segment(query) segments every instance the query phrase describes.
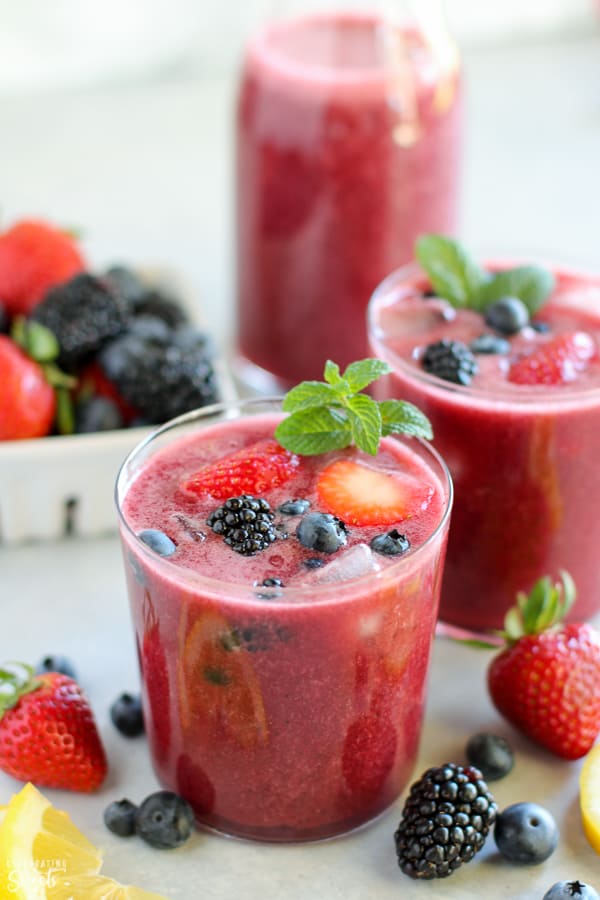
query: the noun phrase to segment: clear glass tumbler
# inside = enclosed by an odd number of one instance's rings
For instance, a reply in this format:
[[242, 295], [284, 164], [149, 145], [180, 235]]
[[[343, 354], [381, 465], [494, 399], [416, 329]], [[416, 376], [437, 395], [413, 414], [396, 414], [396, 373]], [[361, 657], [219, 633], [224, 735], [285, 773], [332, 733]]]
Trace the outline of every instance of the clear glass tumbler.
[[[418, 405], [432, 421], [435, 446], [446, 460], [453, 477], [456, 494], [440, 607], [440, 619], [450, 625], [476, 632], [502, 628], [505, 614], [519, 591], [528, 591], [539, 577], [566, 569], [575, 580], [579, 594], [569, 619], [585, 620], [600, 612], [600, 568], [595, 560], [600, 539], [600, 522], [593, 498], [600, 496], [600, 277], [552, 266], [557, 286], [538, 314], [539, 329], [513, 337], [507, 355], [478, 355], [479, 375], [467, 386], [451, 383], [425, 371], [418, 362], [423, 348], [444, 338], [468, 343], [487, 329], [481, 315], [470, 310], [454, 313], [445, 301], [422, 299], [430, 283], [416, 263], [394, 272], [377, 288], [368, 310], [371, 349], [394, 369], [377, 387], [379, 398], [400, 396]], [[585, 332], [596, 342], [597, 354], [584, 375], [568, 384], [513, 384], [505, 375], [512, 361], [530, 350], [526, 343], [541, 345], [559, 335]], [[489, 268], [506, 268], [499, 262]]]
[[[279, 842], [317, 840], [348, 831], [375, 817], [398, 797], [411, 775], [420, 736], [431, 643], [434, 632], [453, 488], [443, 461], [427, 443], [397, 436], [387, 440], [394, 453], [430, 478], [440, 491], [439, 515], [417, 546], [382, 569], [345, 580], [266, 590], [235, 580], [236, 553], [231, 552], [230, 569], [217, 579], [154, 552], [137, 536], [135, 522], [145, 496], [134, 488], [141, 475], [175, 465], [179, 449], [191, 440], [200, 452], [206, 438], [217, 439], [233, 425], [256, 432], [280, 420], [280, 401], [256, 400], [189, 413], [159, 429], [132, 452], [119, 473], [116, 491], [128, 589], [142, 676], [144, 709], [151, 756], [161, 784], [182, 794], [193, 805], [199, 825], [241, 837]], [[173, 514], [178, 516], [175, 491]]]

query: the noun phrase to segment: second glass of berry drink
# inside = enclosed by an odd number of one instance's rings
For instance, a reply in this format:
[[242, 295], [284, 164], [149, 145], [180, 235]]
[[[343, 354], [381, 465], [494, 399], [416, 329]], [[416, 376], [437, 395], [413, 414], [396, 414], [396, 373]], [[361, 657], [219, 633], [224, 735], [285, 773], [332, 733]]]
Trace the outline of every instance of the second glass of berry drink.
[[275, 5], [280, 12], [249, 40], [241, 74], [237, 114], [237, 266], [238, 374], [250, 386], [272, 394], [304, 379], [319, 378], [326, 359], [332, 357], [343, 365], [366, 355], [365, 309], [373, 289], [390, 270], [410, 260], [415, 238], [423, 232], [455, 228], [461, 125], [461, 79], [458, 53], [446, 27], [440, 0], [282, 0]]
[[[379, 397], [400, 395], [419, 405], [433, 424], [434, 444], [447, 460], [455, 485], [456, 495], [440, 609], [445, 623], [478, 632], [502, 627], [504, 616], [518, 590], [527, 592], [542, 574], [568, 570], [579, 592], [570, 617], [577, 621], [600, 613], [600, 568], [597, 564], [600, 524], [595, 502], [600, 489], [600, 278], [553, 265], [541, 268], [504, 262], [480, 267], [453, 243], [435, 236], [428, 246], [442, 248], [441, 269], [452, 258], [458, 265], [453, 303], [447, 297], [449, 284], [433, 286], [430, 277], [416, 263], [390, 275], [375, 292], [369, 311], [371, 347], [394, 371], [376, 387]], [[519, 293], [532, 308], [531, 313], [520, 300]]]

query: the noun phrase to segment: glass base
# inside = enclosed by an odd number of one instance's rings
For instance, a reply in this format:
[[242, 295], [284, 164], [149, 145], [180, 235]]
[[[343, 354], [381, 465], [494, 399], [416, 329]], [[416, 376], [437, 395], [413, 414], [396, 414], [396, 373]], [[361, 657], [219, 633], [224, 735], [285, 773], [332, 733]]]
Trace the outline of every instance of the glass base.
[[255, 364], [238, 352], [231, 360], [231, 365], [234, 376], [244, 396], [253, 395], [274, 397], [283, 395], [292, 385], [277, 377], [267, 370]]
[[318, 833], [312, 829], [305, 832], [298, 831], [292, 828], [288, 829], [279, 828], [249, 829], [247, 833], [235, 823], [223, 822], [213, 825], [196, 819], [196, 827], [199, 831], [203, 831], [233, 840], [255, 843], [286, 844], [315, 844], [342, 839], [360, 832], [373, 826], [380, 820], [391, 814], [396, 802], [396, 799], [382, 810], [375, 813], [368, 819], [352, 824], [352, 820], [332, 824], [324, 833]]

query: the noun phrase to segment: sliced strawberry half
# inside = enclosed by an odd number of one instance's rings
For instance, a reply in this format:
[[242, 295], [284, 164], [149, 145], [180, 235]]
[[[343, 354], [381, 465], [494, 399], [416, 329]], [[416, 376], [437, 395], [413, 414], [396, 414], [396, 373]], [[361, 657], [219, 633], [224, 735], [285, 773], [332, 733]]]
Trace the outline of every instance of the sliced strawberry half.
[[575, 380], [587, 367], [590, 360], [597, 354], [597, 347], [592, 336], [584, 332], [568, 332], [548, 341], [540, 346], [530, 354], [516, 361], [509, 370], [509, 380], [514, 383], [524, 385], [554, 385], [567, 384]]
[[376, 470], [364, 464], [349, 460], [340, 459], [325, 468], [320, 475], [317, 484], [317, 491], [320, 502], [327, 510], [347, 524], [360, 526], [396, 524], [426, 508], [433, 494], [433, 488], [408, 475], [390, 474]]
[[296, 472], [300, 463], [299, 458], [285, 449], [274, 440], [262, 440], [208, 465], [182, 483], [181, 487], [185, 491], [199, 496], [210, 494], [216, 498], [223, 499], [247, 493], [258, 495], [289, 480]]

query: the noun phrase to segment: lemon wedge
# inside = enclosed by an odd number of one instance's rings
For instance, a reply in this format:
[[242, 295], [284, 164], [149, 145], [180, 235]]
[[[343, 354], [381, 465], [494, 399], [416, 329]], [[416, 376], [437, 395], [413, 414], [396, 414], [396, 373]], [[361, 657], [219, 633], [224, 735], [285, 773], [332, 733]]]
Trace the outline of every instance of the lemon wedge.
[[584, 762], [580, 775], [580, 806], [584, 831], [589, 842], [596, 852], [600, 854], [600, 744], [597, 744], [588, 754]]
[[5, 896], [20, 900], [46, 900], [46, 885], [53, 880], [58, 869], [67, 875], [95, 874], [101, 869], [101, 854], [73, 824], [67, 814], [54, 808], [46, 798], [31, 784], [27, 784], [11, 801], [6, 810], [0, 833], [0, 898]]
[[10, 900], [167, 900], [160, 895], [134, 887], [122, 885], [111, 879], [98, 874], [102, 863], [101, 853], [77, 828], [66, 813], [56, 809], [32, 784], [27, 784], [18, 794], [14, 795], [7, 807], [0, 808], [0, 898]]
[[167, 900], [161, 895], [151, 893], [135, 887], [122, 885], [111, 879], [100, 875], [82, 875], [57, 879], [55, 884], [47, 890], [47, 898], [54, 900]]

